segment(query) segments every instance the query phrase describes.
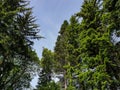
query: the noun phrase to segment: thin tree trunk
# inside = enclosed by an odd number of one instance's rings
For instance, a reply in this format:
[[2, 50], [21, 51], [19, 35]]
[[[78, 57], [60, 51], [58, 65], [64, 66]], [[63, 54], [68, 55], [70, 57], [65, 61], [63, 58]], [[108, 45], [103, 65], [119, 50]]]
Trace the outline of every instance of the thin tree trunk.
[[68, 89], [67, 88], [67, 79], [65, 78], [66, 74], [66, 69], [64, 72], [64, 90]]

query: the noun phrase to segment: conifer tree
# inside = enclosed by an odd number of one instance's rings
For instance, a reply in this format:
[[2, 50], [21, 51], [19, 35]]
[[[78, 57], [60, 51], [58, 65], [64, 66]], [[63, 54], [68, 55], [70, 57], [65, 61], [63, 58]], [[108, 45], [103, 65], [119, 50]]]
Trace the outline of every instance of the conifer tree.
[[79, 68], [77, 68], [79, 61], [79, 50], [78, 49], [79, 45], [78, 41], [79, 33], [79, 24], [78, 20], [75, 15], [71, 16], [69, 25], [67, 29], [67, 35], [68, 33], [67, 40], [67, 46], [66, 44], [67, 48], [67, 54], [66, 58], [67, 60], [67, 64], [64, 66], [67, 70], [67, 75], [66, 76], [68, 80], [67, 84], [68, 82], [68, 88], [66, 89], [70, 90], [74, 90], [76, 86], [75, 85], [76, 81], [77, 82], [74, 77], [76, 76], [74, 71], [76, 71], [74, 70]]
[[[119, 65], [113, 61], [116, 60], [117, 60], [119, 56], [117, 53], [118, 56], [114, 56], [110, 53], [113, 52], [114, 52], [114, 46], [111, 41], [110, 39], [112, 31], [113, 30], [119, 27], [117, 23], [115, 23], [115, 17], [112, 17], [117, 14], [112, 13], [112, 9], [114, 10], [118, 13], [117, 9], [115, 10], [115, 5], [117, 6], [119, 2], [120, 1], [114, 0], [103, 0], [105, 1], [99, 0], [84, 0], [84, 2], [81, 11], [77, 15], [81, 17], [82, 19], [80, 26], [81, 33], [80, 34], [79, 39], [80, 47], [79, 45], [80, 51], [80, 56], [82, 60], [81, 65], [82, 63], [81, 70], [82, 68], [82, 72], [80, 71], [78, 76], [81, 84], [81, 89], [84, 90], [90, 90], [88, 89], [97, 90], [105, 90], [105, 89], [109, 90], [113, 90], [113, 88], [117, 90], [119, 86], [120, 82], [119, 81], [119, 74], [120, 72], [116, 70], [119, 69]], [[106, 8], [111, 7], [108, 9]], [[118, 17], [119, 15], [117, 13]], [[119, 17], [118, 20], [119, 22]], [[117, 59], [115, 59], [116, 57]], [[115, 15], [112, 15], [113, 14]]]
[[73, 87], [73, 83], [77, 81], [72, 80], [74, 79], [72, 78], [76, 75], [73, 75], [74, 71], [73, 72], [73, 68], [77, 68], [74, 66], [76, 66], [79, 60], [78, 58], [79, 58], [78, 43], [79, 31], [79, 27], [78, 18], [77, 20], [76, 16], [72, 16], [70, 20], [70, 24], [69, 25], [67, 21], [64, 21], [64, 22], [61, 27], [60, 32], [59, 31], [60, 35], [58, 37], [55, 48], [55, 59], [57, 63], [58, 67], [59, 65], [62, 66], [61, 69], [63, 71], [60, 71], [65, 73], [63, 73], [64, 75], [64, 81], [62, 82], [64, 85], [64, 89], [72, 90], [76, 88]]
[[68, 21], [65, 20], [63, 23], [59, 32], [59, 36], [58, 36], [54, 50], [55, 54], [56, 68], [56, 72], [59, 73], [63, 73], [64, 76], [63, 79], [62, 83], [65, 89], [67, 86], [67, 81], [65, 77], [66, 73], [66, 69], [64, 67], [67, 63], [66, 56], [67, 58], [67, 41], [68, 35], [67, 28], [69, 24]]
[[[20, 88], [22, 89], [25, 87], [29, 87], [31, 78], [31, 76], [30, 72], [32, 73], [33, 71], [31, 67], [35, 61], [38, 61], [38, 58], [36, 54], [32, 49], [33, 41], [30, 39], [34, 39], [41, 38], [37, 35], [38, 31], [37, 28], [38, 26], [34, 23], [35, 21], [33, 15], [32, 17], [32, 13], [31, 8], [26, 7], [29, 3], [27, 1], [23, 0], [4, 0], [0, 1], [0, 40], [0, 89], [3, 90], [3, 89], [6, 90], [10, 88], [11, 89], [16, 89]], [[31, 72], [30, 70], [31, 68]], [[23, 82], [25, 83], [22, 83]]]
[[[116, 36], [117, 34], [119, 38], [118, 32], [119, 34], [120, 30], [120, 17], [119, 19], [120, 13], [119, 11], [120, 7], [120, 1], [118, 0], [107, 0], [103, 1], [103, 7], [104, 13], [102, 17], [102, 23], [104, 24], [103, 26], [108, 28], [105, 29], [109, 31], [108, 32], [111, 34], [114, 32], [116, 32]], [[111, 64], [109, 63], [107, 64], [108, 66], [106, 70], [109, 74], [111, 78], [111, 82], [110, 87], [109, 85], [110, 90], [116, 89], [116, 90], [120, 88], [120, 66], [119, 68], [120, 64], [120, 60], [119, 62], [120, 59], [119, 42], [118, 43], [113, 45], [110, 49], [110, 52], [113, 52], [111, 53], [109, 53], [110, 60]]]
[[[64, 38], [64, 34], [60, 34], [60, 35], [57, 40], [55, 50], [56, 55], [55, 57], [59, 57], [59, 59], [57, 58], [58, 62], [61, 58], [61, 62], [63, 59], [66, 63], [65, 64], [59, 63], [59, 65], [63, 65], [65, 67], [62, 69], [66, 70], [66, 74], [63, 76], [68, 78], [67, 82], [68, 86], [68, 90], [72, 90], [77, 89], [73, 83], [78, 81], [75, 81], [74, 76], [79, 80], [78, 83], [80, 87], [79, 89], [84, 90], [90, 90], [88, 89], [95, 90], [116, 90], [120, 88], [120, 59], [119, 42], [115, 45], [113, 41], [112, 43], [112, 36], [113, 32], [117, 32], [116, 33], [119, 37], [120, 27], [120, 15], [119, 11], [120, 7], [120, 1], [118, 0], [84, 0], [84, 2], [82, 6], [81, 11], [76, 14], [76, 16], [72, 16], [69, 24], [65, 30], [65, 39], [62, 38]], [[81, 18], [81, 22], [79, 24], [76, 18]], [[66, 46], [62, 44], [66, 42]], [[61, 55], [66, 55], [62, 57]]]
[[66, 58], [65, 60], [66, 56], [66, 50], [67, 38], [67, 34], [66, 29], [68, 26], [68, 22], [65, 20], [63, 23], [59, 32], [59, 36], [58, 36], [54, 50], [55, 50], [55, 58], [56, 62], [59, 62], [57, 63], [59, 67], [57, 68], [61, 68], [62, 72], [64, 71], [62, 70], [64, 65], [66, 64]]

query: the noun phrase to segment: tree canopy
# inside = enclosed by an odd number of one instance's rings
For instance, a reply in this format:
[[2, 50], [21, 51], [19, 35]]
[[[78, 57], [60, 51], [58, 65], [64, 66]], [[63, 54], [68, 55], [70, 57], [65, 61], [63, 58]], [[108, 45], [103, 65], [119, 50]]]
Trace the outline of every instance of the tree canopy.
[[[32, 8], [29, 7], [29, 1], [25, 0], [1, 0], [0, 3], [0, 90], [25, 90], [26, 88], [30, 89], [30, 83], [34, 75], [37, 71], [38, 77], [38, 83], [35, 90], [94, 90], [120, 90], [120, 41], [115, 42], [115, 36], [120, 38], [120, 0], [84, 0], [82, 5], [80, 11], [71, 16], [69, 21], [65, 20], [63, 22], [60, 29], [59, 34], [56, 41], [55, 46], [53, 51], [47, 48], [43, 48], [42, 54], [42, 58], [40, 59], [33, 48], [33, 44], [34, 44], [33, 40], [42, 38], [38, 33], [39, 31], [38, 26], [35, 22], [35, 18], [32, 14]], [[58, 82], [54, 79], [58, 78]]]
[[38, 32], [38, 28], [37, 30], [38, 25], [36, 24], [35, 23], [35, 19], [32, 15], [32, 8], [30, 8], [27, 6], [29, 3], [28, 1], [22, 0], [3, 0], [1, 1], [0, 2], [0, 11], [1, 9], [0, 16], [0, 88], [1, 90], [5, 90], [12, 89], [12, 90], [28, 88], [30, 86], [30, 82], [32, 78], [34, 70], [33, 67], [34, 69], [33, 65], [37, 64], [38, 60], [39, 60], [37, 55], [35, 51], [32, 48], [33, 43], [32, 39], [37, 39], [42, 38], [37, 34]]

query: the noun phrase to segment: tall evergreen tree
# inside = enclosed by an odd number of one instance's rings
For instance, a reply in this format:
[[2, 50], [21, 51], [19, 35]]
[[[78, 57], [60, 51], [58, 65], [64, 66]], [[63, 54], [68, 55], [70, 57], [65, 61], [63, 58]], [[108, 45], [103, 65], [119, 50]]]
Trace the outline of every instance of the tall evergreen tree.
[[67, 63], [66, 56], [67, 58], [67, 41], [68, 35], [67, 28], [69, 24], [68, 21], [65, 20], [62, 25], [59, 32], [59, 36], [58, 36], [54, 50], [55, 54], [56, 68], [56, 72], [59, 73], [63, 73], [64, 76], [63, 79], [62, 83], [64, 87], [65, 89], [67, 85], [67, 81], [65, 77], [66, 73], [66, 69], [64, 67]]
[[[120, 1], [118, 0], [105, 0], [103, 3], [103, 7], [104, 13], [102, 19], [103, 22], [102, 23], [104, 24], [104, 28], [106, 26], [107, 28], [106, 29], [108, 30], [110, 34], [114, 32], [116, 32], [116, 35], [120, 36], [118, 34], [120, 31], [120, 17], [119, 19], [120, 13], [119, 11], [120, 7]], [[119, 41], [117, 45], [116, 43], [116, 45], [111, 47], [110, 50], [110, 52], [113, 52], [108, 54], [110, 55], [110, 62], [113, 64], [111, 65], [108, 63], [107, 71], [109, 74], [111, 78], [111, 80], [112, 80], [109, 88], [111, 89], [109, 90], [112, 90], [120, 88], [120, 61], [118, 60], [120, 60]]]
[[[0, 11], [1, 9], [0, 16], [0, 89], [3, 90], [7, 90], [8, 88], [15, 89], [27, 87], [31, 84], [30, 83], [31, 78], [30, 69], [35, 61], [38, 61], [38, 57], [37, 57], [35, 52], [32, 49], [33, 41], [30, 39], [34, 39], [41, 38], [37, 35], [38, 31], [37, 28], [38, 26], [34, 23], [35, 21], [33, 15], [32, 17], [32, 13], [31, 8], [28, 8], [27, 5], [30, 4], [26, 1], [22, 0], [4, 0], [0, 1]], [[24, 83], [21, 82], [25, 81], [24, 82]]]
[[[120, 56], [117, 54], [119, 56], [112, 56], [111, 52], [114, 52], [114, 47], [110, 39], [113, 27], [116, 28], [120, 26], [114, 26], [114, 24], [116, 24], [114, 20], [115, 19], [113, 16], [110, 8], [114, 9], [115, 11], [114, 3], [116, 6], [119, 1], [109, 0], [103, 0], [105, 1], [99, 0], [84, 0], [84, 2], [81, 10], [78, 14], [82, 19], [82, 21], [80, 25], [81, 32], [79, 38], [80, 47], [79, 45], [80, 51], [80, 56], [82, 60], [82, 63], [81, 61], [82, 67], [81, 65], [82, 72], [80, 71], [78, 76], [80, 81], [82, 90], [90, 90], [88, 89], [97, 90], [105, 90], [105, 89], [109, 90], [113, 90], [113, 88], [117, 90], [117, 89], [119, 86], [119, 74], [120, 72], [115, 70], [119, 69], [119, 65], [113, 61]], [[108, 9], [106, 8], [111, 7]], [[117, 9], [116, 12], [118, 12]], [[111, 22], [112, 20], [112, 24]], [[119, 19], [118, 20], [119, 22]]]
[[59, 65], [62, 66], [61, 69], [62, 71], [60, 72], [64, 72], [63, 75], [64, 75], [64, 79], [62, 83], [64, 84], [64, 88], [67, 89], [68, 86], [68, 90], [71, 89], [73, 90], [74, 89], [71, 84], [74, 82], [72, 81], [76, 82], [73, 80], [72, 80], [75, 75], [73, 75], [74, 71], [73, 72], [73, 68], [77, 68], [74, 66], [77, 65], [79, 59], [77, 58], [79, 58], [78, 55], [79, 55], [78, 48], [79, 44], [78, 46], [79, 29], [79, 25], [78, 20], [76, 17], [77, 16], [72, 16], [70, 20], [70, 24], [69, 25], [67, 21], [64, 21], [64, 22], [61, 27], [60, 32], [59, 31], [60, 35], [58, 37], [55, 48], [55, 55], [56, 53], [55, 57], [56, 57], [55, 59], [57, 62], [58, 67]]
[[[64, 71], [64, 69], [63, 67], [66, 63], [66, 58], [65, 60], [66, 56], [66, 50], [67, 38], [67, 34], [66, 29], [68, 26], [68, 22], [65, 20], [63, 23], [59, 32], [59, 35], [57, 39], [54, 51], [55, 51], [55, 60], [59, 63], [57, 63], [59, 67], [57, 68], [61, 68], [62, 72]], [[62, 70], [62, 69], [63, 69], [63, 70]]]
[[75, 77], [75, 71], [74, 73], [75, 69], [79, 69], [77, 68], [80, 58], [79, 59], [79, 54], [80, 54], [78, 49], [79, 47], [78, 39], [80, 31], [79, 30], [79, 24], [78, 20], [75, 15], [73, 16], [71, 16], [69, 25], [67, 29], [67, 35], [68, 33], [67, 40], [67, 46], [66, 44], [67, 48], [67, 54], [66, 58], [67, 60], [67, 64], [65, 66], [66, 70], [67, 68], [67, 73], [66, 77], [68, 78], [68, 90], [74, 90], [75, 88], [75, 83], [77, 82], [74, 77]]
[[[57, 61], [63, 61], [67, 62], [65, 64], [58, 62], [59, 64], [65, 66], [61, 69], [65, 70], [66, 74], [63, 76], [68, 78], [68, 90], [74, 90], [76, 86], [72, 83], [76, 82], [74, 78], [74, 76], [79, 80], [78, 84], [80, 85], [80, 89], [83, 90], [90, 90], [88, 89], [97, 90], [116, 90], [120, 88], [120, 62], [119, 41], [118, 43], [114, 45], [112, 41], [112, 37], [111, 37], [114, 31], [119, 37], [120, 27], [120, 17], [119, 19], [120, 13], [119, 14], [120, 5], [120, 1], [118, 0], [84, 0], [82, 7], [80, 12], [76, 14], [78, 16], [72, 16], [70, 20], [70, 22], [64, 30], [64, 33], [62, 29], [62, 32], [58, 37], [56, 44], [55, 50], [56, 56], [55, 56]], [[82, 21], [79, 24], [76, 18], [81, 18]], [[61, 26], [64, 27], [65, 23]]]

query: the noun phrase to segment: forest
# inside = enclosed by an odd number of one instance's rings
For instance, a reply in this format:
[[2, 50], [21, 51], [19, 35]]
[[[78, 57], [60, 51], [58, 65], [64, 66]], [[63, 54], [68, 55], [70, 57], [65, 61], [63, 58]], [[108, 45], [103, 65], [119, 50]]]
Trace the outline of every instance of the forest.
[[[120, 0], [83, 0], [83, 2], [80, 11], [71, 16], [69, 20], [64, 20], [62, 24], [55, 44], [54, 51], [48, 49], [48, 48], [44, 47], [42, 53], [42, 58], [39, 58], [36, 52], [33, 48], [34, 40], [39, 40], [45, 38], [41, 35], [39, 35], [39, 26], [36, 22], [36, 18], [32, 15], [32, 7], [29, 7], [29, 0], [0, 0], [0, 90], [120, 90]], [[35, 88], [32, 88], [31, 83], [32, 79], [38, 74], [38, 83]], [[59, 78], [59, 81], [55, 82], [55, 78]]]

